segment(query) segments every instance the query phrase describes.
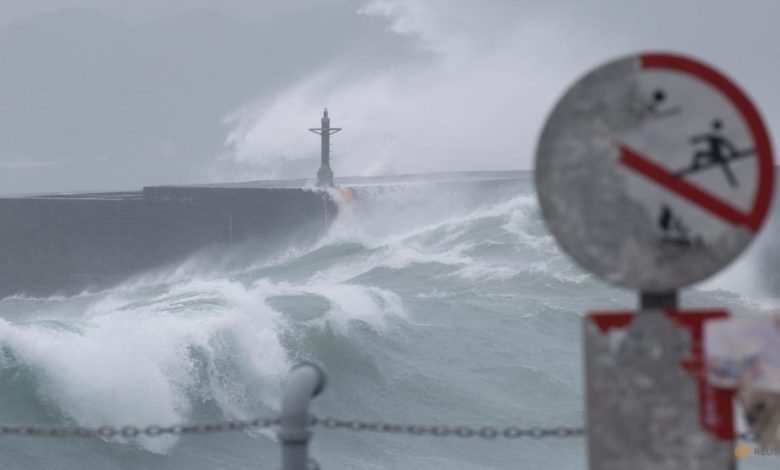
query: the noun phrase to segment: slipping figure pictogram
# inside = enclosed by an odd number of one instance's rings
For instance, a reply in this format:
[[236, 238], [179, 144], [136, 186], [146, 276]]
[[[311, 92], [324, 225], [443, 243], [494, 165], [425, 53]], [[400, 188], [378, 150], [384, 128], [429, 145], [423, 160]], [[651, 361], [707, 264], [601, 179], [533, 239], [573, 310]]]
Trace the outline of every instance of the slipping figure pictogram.
[[661, 208], [661, 212], [658, 219], [658, 224], [662, 232], [661, 241], [664, 244], [672, 244], [680, 246], [688, 247], [701, 244], [701, 240], [697, 237], [692, 237], [688, 229], [682, 221], [672, 210], [668, 205], [664, 204]]

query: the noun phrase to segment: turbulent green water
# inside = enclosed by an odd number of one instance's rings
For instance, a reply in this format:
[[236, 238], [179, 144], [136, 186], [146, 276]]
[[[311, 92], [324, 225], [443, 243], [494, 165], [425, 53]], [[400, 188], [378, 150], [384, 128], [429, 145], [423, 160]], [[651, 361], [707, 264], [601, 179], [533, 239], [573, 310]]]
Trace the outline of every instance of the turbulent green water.
[[[148, 274], [111, 290], [68, 298], [11, 298], [0, 301], [0, 421], [8, 423], [103, 425], [139, 425], [242, 418], [271, 414], [278, 408], [280, 385], [289, 368], [300, 360], [315, 359], [325, 365], [330, 379], [314, 410], [317, 415], [408, 423], [541, 426], [583, 425], [583, 409], [580, 332], [582, 315], [586, 310], [632, 308], [636, 301], [631, 293], [609, 288], [571, 265], [542, 225], [530, 183], [519, 194], [459, 195], [415, 185], [365, 193], [355, 209], [344, 214], [315, 246], [280, 246], [274, 253], [236, 252], [228, 260], [197, 257], [180, 266]], [[198, 436], [89, 441], [22, 437], [0, 437], [1, 468], [169, 468], [278, 469], [278, 445], [270, 432]], [[317, 429], [313, 453], [324, 469], [472, 469], [517, 468], [582, 469], [585, 462], [584, 442], [581, 438], [515, 441], [398, 436]], [[686, 305], [724, 305], [740, 312], [760, 311], [760, 307], [729, 289], [728, 277], [684, 295]], [[773, 460], [754, 458], [742, 468], [768, 469]]]

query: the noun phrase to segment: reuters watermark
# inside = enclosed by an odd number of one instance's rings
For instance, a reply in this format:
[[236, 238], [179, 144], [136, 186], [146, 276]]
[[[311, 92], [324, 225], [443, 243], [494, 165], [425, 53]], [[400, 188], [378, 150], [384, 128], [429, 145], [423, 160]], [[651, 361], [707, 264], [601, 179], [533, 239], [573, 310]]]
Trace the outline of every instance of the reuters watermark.
[[765, 449], [760, 447], [751, 448], [751, 447], [745, 444], [741, 444], [736, 447], [734, 452], [736, 457], [741, 460], [744, 460], [752, 456], [780, 456], [780, 448], [769, 448]]

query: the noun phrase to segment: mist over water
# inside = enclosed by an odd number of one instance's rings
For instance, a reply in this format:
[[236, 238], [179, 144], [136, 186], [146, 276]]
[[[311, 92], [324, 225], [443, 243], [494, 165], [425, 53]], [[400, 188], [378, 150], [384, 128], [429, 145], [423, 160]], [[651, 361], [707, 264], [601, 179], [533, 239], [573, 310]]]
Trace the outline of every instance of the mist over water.
[[[110, 290], [50, 299], [11, 298], [0, 301], [0, 421], [11, 424], [142, 425], [243, 418], [273, 414], [278, 408], [281, 383], [290, 367], [306, 358], [320, 361], [328, 370], [328, 386], [313, 408], [317, 415], [408, 423], [541, 426], [580, 426], [584, 422], [580, 340], [582, 316], [585, 311], [634, 308], [635, 294], [607, 287], [569, 262], [542, 224], [530, 182], [524, 182], [520, 191], [465, 192], [444, 186], [410, 185], [359, 189], [354, 206], [345, 209], [324, 238], [310, 246], [280, 246], [268, 253], [241, 249], [229, 256], [198, 255], [181, 265], [146, 274]], [[96, 441], [9, 437], [0, 440], [3, 468], [278, 468], [278, 446], [272, 433], [266, 432]], [[324, 469], [402, 469], [585, 468], [584, 439], [496, 441], [408, 437], [316, 429], [313, 453]], [[755, 298], [744, 296], [727, 275], [683, 294], [685, 306], [723, 306], [743, 315], [766, 310]], [[771, 459], [752, 459], [741, 468], [768, 469]], [[738, 267], [737, 279], [749, 264]]]

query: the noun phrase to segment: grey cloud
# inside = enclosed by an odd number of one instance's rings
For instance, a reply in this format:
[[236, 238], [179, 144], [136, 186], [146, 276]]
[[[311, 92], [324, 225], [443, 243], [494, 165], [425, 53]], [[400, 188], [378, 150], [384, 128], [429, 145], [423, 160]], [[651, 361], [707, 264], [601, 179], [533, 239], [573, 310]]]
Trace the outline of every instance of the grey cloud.
[[780, 6], [773, 0], [688, 2], [563, 1], [375, 0], [292, 1], [146, 0], [20, 0], [6, 3], [0, 29], [0, 155], [27, 155], [31, 161], [59, 163], [51, 167], [0, 169], [0, 192], [137, 188], [143, 184], [192, 182], [208, 177], [238, 179], [259, 176], [290, 176], [304, 174], [317, 154], [317, 144], [304, 129], [315, 124], [322, 106], [330, 105], [334, 119], [346, 128], [333, 143], [340, 174], [394, 171], [530, 168], [537, 133], [556, 98], [583, 72], [603, 61], [640, 50], [663, 49], [697, 55], [733, 76], [754, 98], [775, 131], [780, 123], [780, 98], [774, 78], [779, 74], [775, 49]]
[[375, 17], [357, 17], [354, 5], [341, 2], [333, 7], [324, 5], [256, 21], [239, 21], [211, 10], [193, 10], [147, 24], [123, 20], [94, 9], [71, 9], [28, 18], [0, 30], [0, 64], [4, 64], [0, 81], [0, 154], [26, 154], [37, 160], [61, 162], [56, 172], [0, 172], [0, 191], [8, 193], [58, 190], [135, 188], [144, 184], [189, 182], [204, 178], [203, 168], [220, 153], [226, 130], [221, 125], [222, 119], [244, 103], [274, 93], [346, 55], [363, 70], [381, 68], [387, 63], [413, 54], [397, 38], [385, 32], [385, 24]]

